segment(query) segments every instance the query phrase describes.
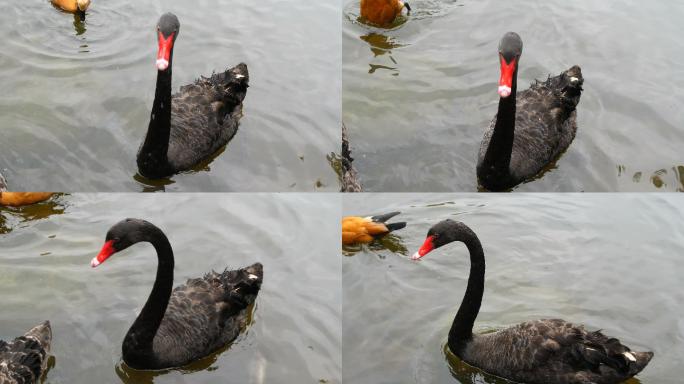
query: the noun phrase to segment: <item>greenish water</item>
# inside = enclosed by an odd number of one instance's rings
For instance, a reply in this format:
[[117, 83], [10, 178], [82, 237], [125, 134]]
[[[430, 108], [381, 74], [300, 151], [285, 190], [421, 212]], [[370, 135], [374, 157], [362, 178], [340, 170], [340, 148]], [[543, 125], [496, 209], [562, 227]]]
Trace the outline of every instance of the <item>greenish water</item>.
[[[0, 209], [0, 287], [2, 306], [0, 313], [0, 339], [8, 340], [22, 334], [30, 327], [46, 319], [52, 322], [55, 365], [48, 373], [46, 383], [137, 383], [338, 383], [341, 379], [341, 318], [340, 261], [338, 257], [340, 198], [333, 196], [292, 194], [284, 195], [200, 195], [78, 194], [60, 196], [47, 203], [20, 210]], [[175, 286], [209, 271], [242, 267], [258, 261], [264, 264], [264, 281], [252, 313], [252, 322], [229, 348], [185, 369], [153, 374], [121, 369], [121, 344], [125, 334], [148, 297], [155, 277], [156, 259], [152, 246], [139, 244], [113, 257], [97, 269], [90, 268], [90, 260], [99, 252], [109, 227], [125, 217], [144, 218], [162, 228], [169, 238], [175, 253]]]
[[[341, 78], [340, 4], [334, 0], [285, 2], [277, 0], [160, 1], [93, 0], [84, 24], [53, 8], [46, 0], [6, 2], [0, 15], [0, 81], [3, 91], [0, 95], [0, 168], [13, 190], [52, 190], [72, 192], [114, 192], [164, 189], [168, 191], [309, 191], [338, 189], [335, 174], [326, 161], [326, 154], [339, 150], [339, 135]], [[137, 178], [136, 154], [148, 126], [156, 82], [155, 57], [157, 48], [155, 26], [161, 13], [173, 11], [181, 20], [181, 32], [175, 44], [173, 90], [192, 82], [200, 76], [231, 67], [242, 61], [249, 65], [250, 83], [239, 131], [222, 154], [204, 167], [160, 182], [152, 182]]]
[[408, 257], [421, 246], [430, 227], [446, 217], [464, 222], [478, 234], [484, 248], [487, 266], [483, 304], [475, 325], [475, 332], [488, 332], [531, 319], [558, 318], [584, 324], [593, 330], [600, 329], [637, 350], [652, 350], [656, 354], [647, 368], [632, 383], [679, 384], [684, 374], [680, 354], [684, 347], [684, 290], [682, 286], [684, 243], [681, 219], [684, 214], [684, 199], [678, 195], [608, 195], [604, 194], [572, 195], [525, 194], [516, 196], [463, 194], [403, 195], [379, 194], [371, 196], [347, 195], [343, 202], [345, 215], [365, 215], [402, 211], [393, 221], [408, 221], [408, 226], [382, 242], [359, 248], [347, 248], [343, 253], [343, 382], [357, 384], [426, 383], [504, 383], [445, 354], [444, 347], [449, 329], [465, 291], [469, 270], [468, 252], [463, 245], [454, 243], [434, 251], [417, 263]]
[[497, 111], [498, 96], [496, 92], [499, 73], [496, 45], [506, 31], [517, 31], [523, 38], [524, 50], [520, 65], [519, 84], [524, 89], [535, 79], [557, 74], [575, 64], [580, 65], [585, 79], [583, 96], [578, 107], [578, 135], [568, 150], [541, 178], [520, 186], [518, 191], [684, 191], [684, 115], [679, 102], [684, 96], [680, 63], [684, 58], [684, 42], [680, 37], [684, 3], [678, 2], [532, 0], [509, 2], [490, 0], [410, 0], [414, 13], [407, 21], [389, 30], [368, 27], [357, 22], [359, 1], [345, 0], [343, 23], [343, 119], [348, 129], [362, 183], [367, 191], [386, 192], [473, 192], [477, 190], [475, 170], [478, 152], [484, 131]]

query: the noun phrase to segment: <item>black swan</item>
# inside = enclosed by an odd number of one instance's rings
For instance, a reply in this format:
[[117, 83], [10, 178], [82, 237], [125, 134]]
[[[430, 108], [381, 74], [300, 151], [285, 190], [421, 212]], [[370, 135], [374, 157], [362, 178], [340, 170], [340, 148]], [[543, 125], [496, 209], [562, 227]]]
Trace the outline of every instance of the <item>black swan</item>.
[[456, 355], [466, 362], [485, 371], [510, 380], [532, 384], [613, 384], [622, 382], [635, 375], [645, 368], [653, 356], [653, 352], [633, 352], [618, 340], [604, 335], [600, 331], [588, 332], [583, 326], [556, 319], [548, 319], [525, 322], [497, 332], [478, 335], [471, 332], [480, 307], [484, 290], [485, 270], [485, 259], [481, 244], [475, 233], [463, 223], [446, 219], [432, 227], [428, 232], [425, 242], [411, 258], [416, 260], [433, 250], [454, 241], [464, 242], [469, 252], [471, 267], [465, 295], [449, 332], [448, 347]]
[[499, 46], [499, 55], [501, 70], [498, 92], [500, 96], [498, 112], [485, 133], [480, 148], [477, 166], [477, 176], [480, 184], [485, 188], [492, 191], [507, 190], [538, 174], [570, 145], [576, 135], [576, 107], [579, 102], [582, 90], [583, 79], [580, 67], [574, 66], [555, 77], [550, 77], [544, 82], [537, 81], [528, 89], [516, 96], [518, 67], [523, 45], [519, 35], [511, 31], [502, 37]]
[[362, 187], [358, 179], [358, 173], [353, 164], [353, 159], [351, 156], [351, 151], [348, 138], [347, 130], [344, 122], [342, 125], [342, 141], [341, 164], [342, 169], [341, 182], [341, 192], [362, 192]]
[[246, 94], [249, 76], [246, 64], [242, 63], [224, 72], [212, 74], [209, 78], [202, 77], [193, 84], [182, 86], [178, 94], [171, 96], [173, 50], [175, 41], [179, 33], [180, 24], [177, 17], [169, 12], [160, 18], [157, 28], [159, 46], [156, 64], [158, 70], [155, 97], [147, 134], [137, 156], [137, 163], [140, 174], [148, 178], [162, 178], [189, 169], [208, 159], [228, 143], [237, 131], [239, 121], [242, 116], [242, 103]]
[[374, 239], [405, 227], [407, 222], [386, 223], [393, 217], [400, 214], [400, 212], [391, 212], [389, 213], [370, 217], [350, 216], [343, 217], [342, 222], [342, 239], [343, 245], [347, 245], [359, 243], [371, 243]]
[[172, 290], [173, 282], [174, 256], [169, 240], [160, 229], [147, 221], [135, 219], [125, 219], [115, 225], [108, 231], [105, 244], [100, 252], [90, 263], [93, 268], [98, 266], [113, 254], [123, 250], [138, 242], [149, 242], [154, 246], [158, 257], [158, 265], [156, 279], [149, 297], [143, 308], [124, 338], [122, 349], [124, 362], [132, 368], [148, 370], [181, 367], [217, 351], [236, 338], [247, 317], [247, 307], [255, 301], [263, 279], [263, 268], [260, 262], [239, 270], [226, 270], [222, 273], [211, 272], [200, 278], [191, 279]]
[[5, 384], [30, 384], [39, 383], [41, 378], [47, 369], [49, 354], [52, 338], [52, 331], [49, 321], [46, 321], [8, 343], [0, 339], [0, 383]]

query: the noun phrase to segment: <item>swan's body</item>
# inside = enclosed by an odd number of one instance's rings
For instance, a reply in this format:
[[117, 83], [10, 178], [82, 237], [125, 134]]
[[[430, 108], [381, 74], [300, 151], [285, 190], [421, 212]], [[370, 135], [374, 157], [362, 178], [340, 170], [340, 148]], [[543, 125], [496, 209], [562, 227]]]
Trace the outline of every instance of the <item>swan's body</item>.
[[137, 156], [137, 163], [140, 174], [149, 178], [162, 178], [190, 169], [209, 159], [228, 143], [237, 132], [239, 121], [242, 116], [242, 103], [246, 94], [249, 78], [247, 66], [242, 63], [223, 72], [212, 74], [209, 78], [202, 77], [193, 84], [182, 86], [179, 93], [171, 96], [173, 47], [179, 32], [180, 25], [176, 16], [166, 13], [160, 20], [158, 26], [159, 51], [157, 61], [158, 75], [154, 102], [147, 134]]
[[521, 383], [536, 384], [615, 384], [623, 382], [643, 370], [653, 356], [653, 352], [634, 352], [614, 338], [607, 337], [599, 331], [589, 332], [581, 325], [577, 325], [558, 319], [540, 320], [525, 322], [497, 332], [478, 335], [471, 332], [481, 304], [484, 287], [485, 262], [483, 249], [475, 233], [463, 223], [446, 220], [431, 228], [423, 246], [411, 258], [418, 259], [437, 248], [454, 241], [463, 241], [470, 253], [471, 268], [465, 295], [449, 332], [448, 345], [451, 352], [470, 364], [492, 374]]
[[517, 73], [519, 59], [522, 53], [522, 42], [516, 33], [507, 33], [500, 43], [501, 78], [499, 84], [500, 101], [498, 111], [484, 135], [479, 152], [477, 167], [477, 174], [480, 184], [487, 189], [495, 191], [509, 189], [522, 182], [533, 178], [567, 149], [574, 138], [577, 130], [575, 110], [581, 96], [583, 80], [581, 69], [576, 65], [555, 77], [550, 77], [546, 82], [537, 82], [528, 89], [517, 94]]
[[361, 17], [370, 22], [379, 26], [390, 26], [401, 13], [404, 7], [410, 12], [411, 9], [408, 3], [398, 0], [361, 0], [360, 5], [361, 13]]
[[51, 0], [51, 3], [55, 6], [67, 12], [73, 13], [84, 12], [87, 10], [91, 3], [91, 0]]
[[127, 219], [113, 226], [107, 234], [107, 240], [101, 252], [91, 263], [94, 268], [106, 260], [109, 256], [138, 242], [150, 242], [157, 251], [159, 261], [155, 283], [146, 304], [126, 335], [122, 346], [123, 360], [131, 367], [137, 369], [160, 369], [185, 366], [218, 350], [236, 338], [245, 324], [248, 315], [247, 307], [255, 301], [263, 279], [263, 266], [258, 263], [246, 268], [221, 273], [211, 272], [200, 278], [192, 279], [172, 290], [174, 260], [172, 250], [167, 238], [159, 228], [143, 220]]
[[342, 243], [345, 245], [360, 243], [370, 243], [376, 238], [387, 234], [391, 232], [406, 227], [406, 222], [392, 223], [385, 223], [387, 221], [401, 212], [391, 212], [391, 213], [369, 217], [347, 216], [342, 219]]
[[362, 187], [358, 179], [358, 173], [353, 164], [353, 159], [351, 156], [351, 152], [346, 126], [342, 123], [342, 141], [341, 164], [342, 168], [341, 183], [341, 192], [362, 192]]
[[52, 333], [50, 323], [47, 321], [31, 329], [22, 336], [16, 338], [8, 343], [0, 339], [0, 384], [30, 384], [39, 383], [41, 378], [47, 369], [47, 365], [48, 361], [52, 338]]
[[0, 206], [9, 206], [16, 207], [34, 204], [48, 199], [54, 194], [49, 192], [7, 192], [7, 185], [4, 178], [0, 173]]

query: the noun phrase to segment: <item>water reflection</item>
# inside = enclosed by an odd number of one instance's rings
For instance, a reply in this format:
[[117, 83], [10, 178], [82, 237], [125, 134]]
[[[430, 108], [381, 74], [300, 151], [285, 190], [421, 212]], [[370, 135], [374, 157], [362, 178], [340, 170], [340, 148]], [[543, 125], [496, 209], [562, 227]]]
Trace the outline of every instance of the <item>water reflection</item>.
[[46, 219], [53, 215], [60, 215], [65, 212], [65, 208], [60, 199], [58, 194], [46, 201], [31, 205], [20, 207], [8, 207], [0, 206], [0, 234], [7, 234], [11, 232], [16, 228], [25, 225], [30, 222]]
[[399, 71], [397, 67], [398, 63], [392, 54], [393, 49], [402, 47], [405, 45], [397, 42], [396, 38], [373, 32], [359, 37], [359, 38], [369, 44], [371, 51], [376, 59], [381, 56], [387, 55], [393, 65], [369, 63], [370, 68], [368, 73], [371, 74], [375, 73], [378, 69], [393, 71], [393, 75], [397, 76]]
[[[358, 253], [367, 249], [374, 252], [378, 252], [383, 250], [387, 250], [393, 253], [397, 253], [408, 257], [408, 248], [403, 243], [402, 236], [392, 233], [379, 238], [366, 245], [362, 244], [343, 245], [343, 254], [346, 256], [354, 256]], [[385, 259], [386, 256], [382, 254], [377, 254], [380, 259]]]
[[667, 191], [672, 190], [679, 192], [684, 192], [684, 165], [677, 165], [673, 166], [669, 169], [665, 168], [658, 169], [649, 173], [639, 170], [630, 170], [626, 165], [617, 165], [617, 175], [619, 179], [626, 179], [635, 184], [648, 184], [656, 188], [656, 190], [663, 190]]
[[[76, 35], [79, 36], [83, 35], [87, 31], [85, 19], [85, 14], [74, 14], [74, 19], [73, 23], [75, 31], [76, 31]], [[87, 49], [87, 44], [80, 47], [86, 47]]]

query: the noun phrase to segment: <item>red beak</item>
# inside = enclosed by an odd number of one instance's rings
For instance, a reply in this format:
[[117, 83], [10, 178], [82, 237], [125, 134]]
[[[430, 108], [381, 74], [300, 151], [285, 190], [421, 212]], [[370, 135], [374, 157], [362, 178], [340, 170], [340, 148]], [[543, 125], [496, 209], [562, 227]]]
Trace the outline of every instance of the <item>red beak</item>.
[[512, 84], [513, 78], [517, 63], [517, 58], [512, 59], [510, 63], [506, 63], [506, 61], [502, 55], [500, 55], [501, 69], [501, 74], [499, 82], [498, 91], [499, 95], [503, 98], [510, 96], [512, 89]]
[[417, 260], [421, 258], [431, 251], [435, 249], [433, 241], [435, 237], [434, 235], [426, 238], [423, 244], [418, 251], [411, 256], [412, 261], [413, 260]]
[[158, 33], [158, 43], [159, 45], [156, 63], [158, 70], [162, 71], [166, 70], [169, 66], [170, 57], [174, 42], [173, 37], [174, 39], [175, 32], [171, 34], [168, 38], [164, 38], [164, 37], [160, 30]]
[[98, 266], [116, 252], [114, 245], [114, 240], [108, 240], [103, 246], [100, 252], [96, 257], [92, 259], [90, 266], [94, 268]]

